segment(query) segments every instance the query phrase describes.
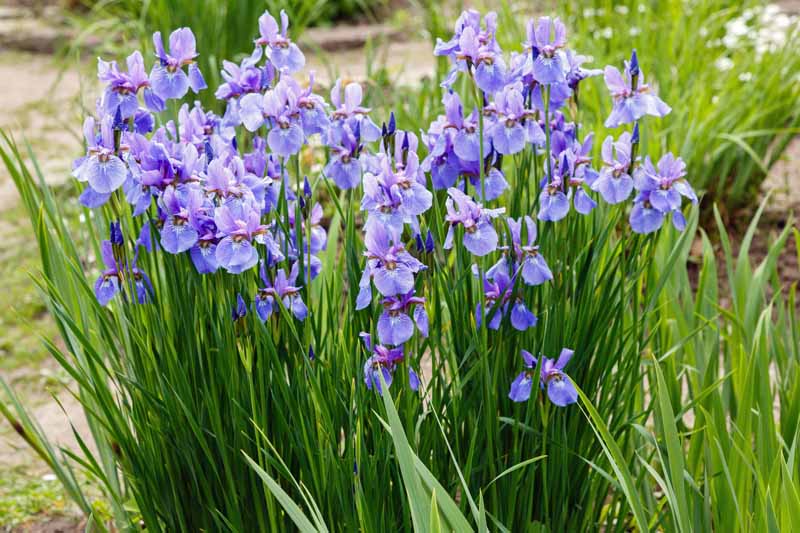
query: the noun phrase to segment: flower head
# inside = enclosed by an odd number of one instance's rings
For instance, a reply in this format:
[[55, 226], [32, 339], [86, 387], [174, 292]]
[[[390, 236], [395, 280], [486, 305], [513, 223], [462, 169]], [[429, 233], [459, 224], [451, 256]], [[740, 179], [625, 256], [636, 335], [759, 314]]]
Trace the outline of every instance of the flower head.
[[460, 190], [452, 187], [448, 189], [449, 198], [446, 203], [447, 214], [445, 218], [450, 225], [445, 241], [444, 248], [448, 249], [452, 247], [455, 226], [461, 225], [464, 229], [463, 245], [473, 254], [479, 256], [487, 255], [497, 248], [498, 240], [498, 235], [492, 224], [492, 219], [502, 214], [505, 210], [504, 208], [496, 209], [486, 209], [480, 204], [475, 202]]
[[[528, 215], [518, 220], [508, 217], [507, 222], [512, 239], [512, 249], [514, 257], [521, 270], [522, 278], [526, 284], [534, 286], [542, 284], [553, 279], [552, 273], [544, 258], [539, 251], [539, 246], [534, 244], [537, 237], [537, 229], [534, 221]], [[522, 236], [523, 223], [526, 231], [524, 241]]]
[[389, 232], [380, 224], [373, 224], [368, 226], [365, 238], [365, 244], [367, 249], [364, 253], [367, 259], [366, 267], [362, 275], [357, 303], [357, 309], [362, 309], [368, 305], [371, 300], [370, 280], [374, 281], [375, 286], [383, 296], [388, 297], [411, 292], [414, 286], [414, 275], [425, 268], [423, 264], [408, 253], [402, 243], [396, 242]]
[[265, 47], [267, 56], [272, 64], [278, 69], [285, 69], [290, 73], [298, 71], [305, 65], [305, 58], [299, 47], [288, 38], [288, 27], [289, 23], [288, 16], [282, 9], [280, 13], [281, 24], [280, 29], [274, 17], [267, 10], [259, 17], [258, 22], [260, 36], [255, 40], [256, 45]]
[[[563, 348], [556, 362], [543, 356], [539, 378], [541, 390], [546, 389], [550, 401], [556, 405], [563, 407], [576, 402], [578, 397], [577, 391], [571, 380], [563, 370], [570, 360], [574, 352], [567, 348]], [[534, 375], [533, 371], [538, 363], [537, 358], [523, 349], [521, 353], [527, 370], [520, 373], [512, 383], [509, 396], [512, 401], [519, 402], [526, 402], [530, 397]]]
[[615, 143], [611, 136], [607, 137], [603, 143], [601, 152], [603, 164], [598, 177], [591, 185], [591, 189], [600, 193], [604, 200], [612, 205], [625, 201], [630, 195], [633, 189], [634, 183], [633, 175], [635, 162], [631, 160], [631, 134], [625, 131]]
[[533, 67], [533, 77], [538, 83], [548, 85], [566, 82], [562, 58], [559, 51], [566, 46], [566, 28], [559, 18], [553, 19], [545, 16], [540, 18], [536, 22], [530, 20], [527, 27], [528, 40], [525, 44], [527, 48], [531, 50], [531, 56], [535, 57]]
[[[113, 129], [113, 117], [107, 114], [100, 123], [99, 132], [96, 131], [96, 123], [93, 117], [87, 117], [84, 123], [83, 131], [88, 151], [86, 157], [76, 161], [73, 175], [80, 181], [88, 183], [94, 193], [100, 195], [99, 204], [104, 203], [112, 192], [121, 187], [128, 177], [128, 168], [119, 155], [120, 151], [116, 150]], [[120, 150], [125, 147], [120, 146]]]
[[[195, 61], [197, 55], [195, 36], [190, 28], [179, 28], [171, 33], [169, 37], [169, 52], [165, 51], [161, 32], [154, 32], [153, 41], [158, 61], [153, 67], [150, 74], [151, 84], [156, 95], [162, 100], [179, 99], [186, 95], [190, 87], [196, 93], [206, 88], [206, 83]], [[184, 66], [188, 66], [188, 74], [183, 70]]]
[[[403, 346], [399, 346], [394, 348], [389, 348], [379, 344], [373, 345], [370, 334], [366, 333], [360, 334], [366, 349], [371, 355], [366, 361], [363, 368], [364, 374], [364, 380], [368, 389], [374, 389], [380, 394], [382, 393], [381, 376], [387, 388], [391, 386], [396, 368], [404, 359], [405, 355]], [[419, 385], [419, 379], [409, 364], [409, 382], [412, 389], [416, 391]]]
[[299, 270], [297, 261], [294, 263], [288, 276], [283, 268], [278, 269], [272, 282], [267, 274], [267, 262], [261, 261], [260, 276], [264, 286], [258, 290], [255, 302], [255, 309], [262, 322], [267, 320], [273, 312], [280, 311], [279, 300], [285, 309], [291, 312], [297, 320], [303, 321], [308, 314], [308, 310], [301, 296], [299, 287], [295, 285]]
[[158, 112], [164, 110], [164, 101], [152, 91], [150, 80], [145, 70], [144, 60], [140, 51], [135, 51], [126, 59], [127, 72], [120, 71], [116, 61], [106, 62], [98, 57], [98, 79], [106, 85], [102, 100], [102, 104], [105, 114], [114, 115], [118, 108], [122, 119], [126, 119], [134, 115], [139, 108], [138, 93], [143, 90], [145, 104], [151, 111]]
[[455, 64], [442, 85], [449, 86], [453, 84], [459, 71], [469, 73], [474, 76], [475, 82], [480, 89], [487, 93], [495, 93], [504, 86], [507, 75], [507, 69], [499, 46], [495, 38], [497, 26], [497, 16], [495, 12], [489, 12], [485, 18], [485, 27], [481, 28], [481, 14], [474, 10], [467, 10], [462, 13], [456, 23], [454, 36], [447, 42], [438, 39], [434, 51], [435, 56], [448, 56]]
[[[416, 295], [413, 289], [406, 294], [391, 296], [383, 299], [384, 310], [379, 319], [377, 327], [379, 341], [384, 344], [400, 345], [406, 342], [412, 337], [415, 323], [418, 330], [423, 337], [428, 337], [428, 316], [424, 307], [425, 299]], [[413, 323], [409, 314], [413, 307]]]
[[644, 234], [653, 232], [660, 228], [666, 215], [671, 213], [673, 225], [680, 231], [685, 229], [686, 221], [681, 209], [682, 197], [686, 197], [693, 203], [697, 203], [698, 199], [693, 189], [685, 178], [686, 172], [686, 166], [681, 158], [675, 158], [673, 154], [669, 153], [661, 158], [656, 169], [648, 157], [645, 161], [641, 171], [635, 179], [634, 185], [639, 192], [635, 199], [630, 218], [631, 227], [635, 232]]
[[[652, 92], [652, 88], [645, 82], [643, 72], [638, 68], [638, 59], [635, 68], [638, 73], [634, 76], [631, 63], [626, 61], [623, 75], [616, 67], [606, 66], [604, 72], [605, 81], [614, 101], [612, 112], [604, 123], [606, 127], [613, 128], [636, 121], [646, 115], [662, 117], [670, 112], [671, 108]], [[634, 87], [634, 79], [637, 79]]]

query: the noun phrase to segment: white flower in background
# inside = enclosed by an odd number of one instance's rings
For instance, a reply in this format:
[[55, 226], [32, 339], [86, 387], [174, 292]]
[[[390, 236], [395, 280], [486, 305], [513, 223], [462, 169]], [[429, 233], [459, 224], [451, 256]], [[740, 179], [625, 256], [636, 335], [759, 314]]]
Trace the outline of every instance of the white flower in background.
[[735, 66], [733, 60], [728, 57], [723, 56], [717, 59], [715, 63], [715, 67], [720, 71], [723, 72], [730, 70]]

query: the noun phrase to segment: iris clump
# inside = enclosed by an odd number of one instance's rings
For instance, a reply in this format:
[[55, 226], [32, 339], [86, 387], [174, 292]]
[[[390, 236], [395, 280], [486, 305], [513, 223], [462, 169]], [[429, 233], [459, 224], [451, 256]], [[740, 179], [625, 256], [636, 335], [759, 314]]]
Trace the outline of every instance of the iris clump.
[[[113, 63], [100, 62], [99, 77], [106, 84], [93, 117], [86, 120], [86, 154], [74, 164], [83, 204], [111, 226], [110, 238], [99, 243], [100, 268], [88, 331], [110, 336], [94, 354], [112, 353], [115, 383], [105, 399], [119, 404], [122, 419], [106, 424], [118, 463], [151, 530], [281, 530], [297, 513], [281, 514], [274, 487], [321, 501], [313, 519], [350, 530], [408, 529], [420, 519], [400, 503], [407, 470], [394, 468], [399, 436], [405, 430], [434, 476], [443, 480], [443, 494], [457, 486], [484, 491], [502, 521], [513, 531], [544, 520], [555, 530], [596, 526], [612, 487], [611, 474], [596, 475], [574, 460], [577, 455], [598, 466], [605, 451], [575, 405], [582, 389], [592, 391], [586, 400], [614, 410], [609, 398], [641, 392], [638, 360], [651, 334], [661, 278], [655, 276], [667, 244], [689, 226], [683, 203], [697, 201], [684, 162], [668, 153], [656, 161], [638, 154], [649, 120], [668, 120], [669, 108], [645, 82], [635, 53], [623, 73], [607, 68], [608, 94], [588, 58], [572, 50], [566, 25], [548, 16], [530, 21], [525, 42], [509, 53], [498, 45], [498, 17], [467, 10], [460, 16], [451, 39], [438, 42], [434, 53], [450, 60], [450, 70], [435, 91], [438, 117], [419, 128], [384, 108], [368, 84], [335, 80], [327, 98], [312, 73], [301, 74], [306, 57], [289, 35], [287, 16], [262, 15], [252, 51], [238, 63], [223, 61], [215, 110], [181, 101], [189, 92], [205, 90], [191, 29], [177, 29], [166, 48], [156, 34], [156, 60], [149, 72], [141, 54], [132, 54], [125, 74]], [[611, 113], [607, 124], [624, 132], [590, 131], [580, 121], [579, 91], [603, 91]], [[545, 474], [503, 476], [538, 453], [549, 458]], [[175, 477], [203, 472], [219, 484], [186, 483], [170, 491], [155, 490]], [[619, 432], [637, 413], [629, 402], [607, 417]], [[396, 397], [400, 421], [374, 417], [377, 406], [392, 404]], [[522, 492], [519, 507], [503, 507], [508, 489]], [[166, 468], [144, 457], [153, 450], [164, 452]], [[579, 494], [566, 485], [573, 478], [591, 488]], [[458, 504], [443, 499], [442, 510], [467, 506], [467, 497]], [[454, 476], [451, 459], [468, 470]]]

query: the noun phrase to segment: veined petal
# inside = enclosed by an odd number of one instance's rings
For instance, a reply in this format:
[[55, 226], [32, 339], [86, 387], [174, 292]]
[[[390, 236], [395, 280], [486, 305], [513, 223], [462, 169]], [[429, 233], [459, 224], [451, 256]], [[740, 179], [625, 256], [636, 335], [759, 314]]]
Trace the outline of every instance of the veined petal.
[[377, 328], [380, 343], [385, 344], [399, 345], [404, 343], [412, 337], [413, 333], [414, 325], [410, 317], [402, 312], [393, 316], [390, 312], [386, 311], [379, 317]]
[[547, 390], [548, 396], [553, 404], [563, 407], [577, 402], [578, 395], [576, 390], [570, 379], [567, 376], [552, 378], [547, 384]]
[[521, 372], [512, 383], [509, 394], [510, 399], [515, 402], [524, 402], [529, 400], [531, 392], [533, 381], [527, 374], [526, 372]]
[[127, 168], [124, 162], [119, 158], [115, 156], [110, 156], [106, 161], [102, 161], [96, 156], [92, 156], [85, 162], [85, 166], [82, 170], [82, 176], [87, 179], [92, 189], [101, 194], [107, 194], [112, 192], [122, 186], [127, 177]]
[[164, 100], [173, 99], [179, 99], [187, 94], [189, 87], [189, 79], [183, 70], [179, 68], [173, 71], [171, 71], [157, 63], [153, 68], [150, 75], [151, 84], [156, 95]]
[[492, 252], [497, 248], [498, 240], [498, 236], [493, 226], [490, 222], [483, 221], [478, 224], [472, 232], [468, 231], [464, 233], [464, 238], [463, 242], [465, 247], [474, 255], [479, 256], [485, 256]]

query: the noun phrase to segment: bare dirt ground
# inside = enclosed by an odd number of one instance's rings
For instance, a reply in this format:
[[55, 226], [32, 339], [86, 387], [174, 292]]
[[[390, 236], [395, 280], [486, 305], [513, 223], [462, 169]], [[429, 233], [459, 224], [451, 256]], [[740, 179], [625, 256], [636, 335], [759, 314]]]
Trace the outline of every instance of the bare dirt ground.
[[[18, 142], [27, 140], [37, 155], [44, 174], [52, 184], [62, 183], [68, 179], [72, 159], [80, 148], [81, 102], [81, 86], [78, 71], [86, 72], [84, 67], [79, 70], [68, 68], [64, 70], [49, 57], [27, 52], [1, 51], [0, 56], [0, 79], [3, 85], [3, 104], [0, 108], [0, 128], [12, 134]], [[16, 205], [17, 193], [4, 165], [0, 170], [0, 211]]]

